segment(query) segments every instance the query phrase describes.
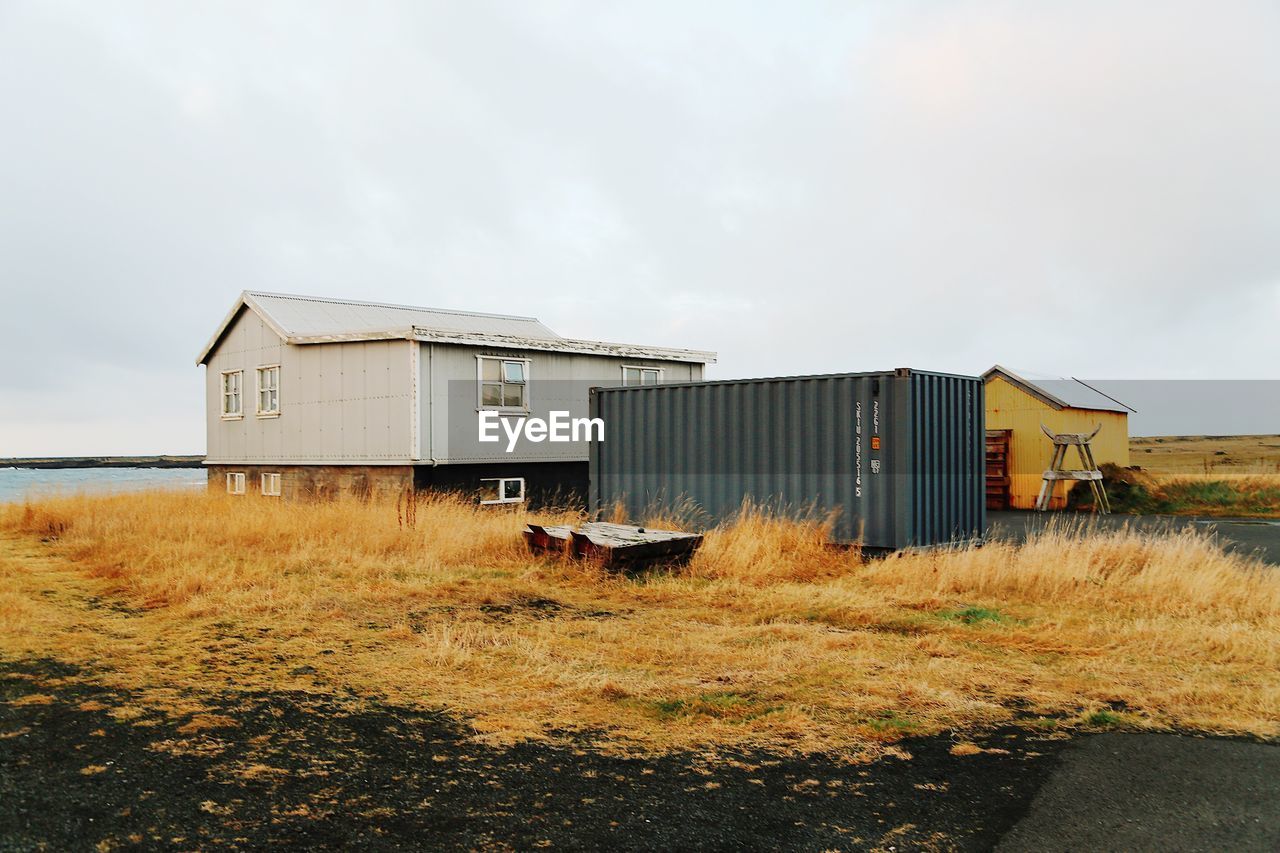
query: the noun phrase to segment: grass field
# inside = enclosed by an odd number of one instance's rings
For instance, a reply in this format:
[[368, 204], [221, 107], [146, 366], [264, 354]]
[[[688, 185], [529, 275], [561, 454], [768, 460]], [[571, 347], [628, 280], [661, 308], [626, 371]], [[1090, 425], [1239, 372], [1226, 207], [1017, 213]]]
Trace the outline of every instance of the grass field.
[[1280, 434], [1254, 436], [1182, 436], [1136, 437], [1130, 439], [1130, 462], [1159, 477], [1183, 475], [1280, 475]]
[[1118, 511], [1219, 516], [1280, 517], [1280, 436], [1175, 436], [1132, 438], [1130, 444], [1130, 462], [1141, 470], [1130, 472], [1112, 472], [1112, 505]]
[[82, 667], [104, 686], [128, 690], [200, 727], [203, 692], [295, 689], [358, 702], [364, 698], [450, 712], [486, 742], [585, 738], [607, 750], [645, 752], [736, 745], [875, 756], [908, 735], [966, 731], [1012, 720], [1048, 730], [1116, 726], [1280, 735], [1280, 574], [1190, 532], [1163, 539], [1124, 532], [1083, 538], [1061, 528], [1027, 544], [904, 556], [863, 564], [857, 553], [826, 547], [822, 525], [780, 522], [749, 514], [710, 535], [685, 568], [620, 579], [583, 565], [528, 556], [518, 535], [529, 516], [440, 498], [405, 506], [348, 502], [305, 504], [201, 494], [146, 493], [105, 497], [71, 497], [0, 507], [0, 658], [12, 661], [44, 658]]

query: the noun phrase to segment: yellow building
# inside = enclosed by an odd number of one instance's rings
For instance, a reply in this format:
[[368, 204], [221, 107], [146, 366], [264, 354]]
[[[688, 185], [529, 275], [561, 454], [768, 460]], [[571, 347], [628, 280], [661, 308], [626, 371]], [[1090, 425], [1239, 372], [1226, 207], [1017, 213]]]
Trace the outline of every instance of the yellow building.
[[[987, 491], [989, 508], [1034, 509], [1044, 471], [1052, 462], [1053, 445], [1041, 430], [1041, 424], [1056, 433], [1089, 433], [1101, 424], [1101, 428], [1091, 444], [1098, 465], [1109, 462], [1122, 466], [1129, 466], [1128, 413], [1137, 411], [1077, 379], [1031, 379], [998, 365], [984, 373], [988, 462]], [[1056, 509], [1065, 507], [1066, 484], [1056, 486], [1052, 506]], [[1073, 447], [1068, 452], [1067, 467], [1081, 467]]]

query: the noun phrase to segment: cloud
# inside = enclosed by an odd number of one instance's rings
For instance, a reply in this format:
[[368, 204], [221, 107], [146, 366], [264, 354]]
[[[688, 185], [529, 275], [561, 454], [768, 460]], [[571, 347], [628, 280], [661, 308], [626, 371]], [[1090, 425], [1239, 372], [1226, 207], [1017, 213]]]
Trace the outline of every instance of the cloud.
[[[733, 4], [379, 4], [356, 11], [343, 4], [288, 3], [166, 7], [12, 2], [0, 7], [0, 289], [0, 364], [13, 365], [0, 387], [12, 404], [0, 412], [0, 453], [58, 453], [77, 429], [97, 452], [199, 451], [203, 443], [201, 375], [191, 360], [240, 289], [261, 288], [536, 315], [565, 335], [719, 349], [718, 376], [879, 369], [901, 365], [975, 372], [998, 360], [1060, 374], [1121, 377], [1271, 377], [1280, 354], [1274, 327], [1280, 297], [1280, 65], [1280, 13], [1272, 3], [882, 4], [756, 8]], [[142, 416], [154, 387], [167, 389], [164, 421]], [[121, 397], [139, 412], [137, 427], [118, 419]]]

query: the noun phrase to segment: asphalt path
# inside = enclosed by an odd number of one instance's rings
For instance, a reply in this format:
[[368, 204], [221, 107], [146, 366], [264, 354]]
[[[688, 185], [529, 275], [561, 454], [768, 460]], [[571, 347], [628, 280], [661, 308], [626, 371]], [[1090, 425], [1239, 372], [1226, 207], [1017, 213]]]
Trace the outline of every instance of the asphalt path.
[[1176, 532], [1190, 527], [1208, 532], [1220, 539], [1227, 550], [1254, 555], [1270, 565], [1280, 565], [1280, 519], [1207, 518], [1201, 517], [1145, 515], [1111, 515], [1105, 516], [1081, 513], [1014, 511], [988, 511], [988, 525], [991, 538], [1019, 542], [1053, 524], [1078, 526], [1083, 530], [1112, 530], [1124, 528], [1155, 532]]
[[1032, 800], [1026, 815], [1002, 838], [996, 849], [1003, 851], [1063, 851], [1280, 850], [1280, 745], [1234, 740], [1145, 733], [1107, 733], [1078, 739], [1060, 753], [1058, 766]]

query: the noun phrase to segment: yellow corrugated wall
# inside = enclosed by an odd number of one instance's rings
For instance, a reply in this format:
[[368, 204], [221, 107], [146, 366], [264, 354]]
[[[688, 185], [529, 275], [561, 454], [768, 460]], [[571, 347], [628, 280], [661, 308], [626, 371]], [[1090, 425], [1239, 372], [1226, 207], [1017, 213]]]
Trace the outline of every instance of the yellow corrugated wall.
[[[1100, 422], [1103, 427], [1091, 444], [1098, 464], [1109, 462], [1123, 466], [1129, 466], [1129, 439], [1126, 413], [1069, 408], [1057, 410], [998, 376], [994, 376], [986, 382], [986, 429], [1012, 429], [1009, 463], [1011, 506], [1018, 509], [1033, 509], [1041, 486], [1043, 471], [1052, 463], [1053, 445], [1040, 429], [1041, 423], [1057, 433], [1091, 432]], [[1061, 509], [1065, 504], [1065, 487], [1058, 485], [1052, 507]], [[1069, 448], [1066, 463], [1069, 468], [1081, 467], [1076, 448]]]

